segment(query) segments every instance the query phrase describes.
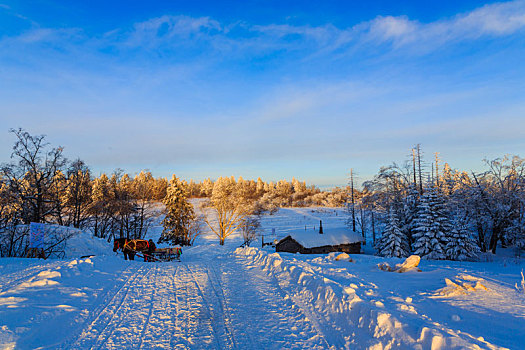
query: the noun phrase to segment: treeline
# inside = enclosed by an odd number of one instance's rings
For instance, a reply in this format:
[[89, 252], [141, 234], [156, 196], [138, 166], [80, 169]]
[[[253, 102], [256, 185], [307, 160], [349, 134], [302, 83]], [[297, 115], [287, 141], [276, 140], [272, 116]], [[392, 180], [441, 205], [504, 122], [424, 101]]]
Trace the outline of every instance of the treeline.
[[[395, 164], [381, 168], [378, 174], [371, 180], [363, 183], [363, 192], [358, 194], [355, 206], [349, 206], [359, 230], [365, 235], [371, 231], [379, 255], [404, 257], [414, 253], [430, 259], [441, 259], [464, 260], [474, 258], [479, 251], [495, 253], [499, 244], [503, 247], [515, 247], [519, 250], [525, 248], [525, 159], [518, 156], [510, 156], [484, 161], [486, 167], [484, 171], [477, 173], [454, 170], [447, 163], [443, 164], [436, 154], [434, 161], [429, 164], [423, 161], [419, 145], [413, 150], [411, 159], [401, 165]], [[382, 235], [376, 239], [376, 229], [383, 227]]]
[[259, 207], [265, 210], [273, 211], [281, 207], [296, 207], [317, 206], [340, 207], [345, 205], [349, 191], [348, 187], [342, 188], [336, 187], [328, 191], [322, 191], [313, 185], [307, 186], [305, 182], [297, 180], [294, 177], [291, 182], [284, 180], [280, 180], [276, 182], [266, 182], [259, 178], [256, 180], [246, 180], [240, 177], [237, 180], [233, 177], [221, 177], [215, 181], [208, 179], [197, 183], [192, 180], [188, 182], [182, 181], [183, 185], [187, 188], [189, 197], [198, 198], [212, 198], [214, 189], [219, 182], [221, 187], [226, 187], [231, 188], [235, 196], [240, 199], [252, 202], [257, 202]]
[[156, 201], [161, 201], [165, 197], [168, 181], [163, 178], [155, 178], [148, 172], [142, 172], [133, 178], [116, 170], [110, 177], [104, 174], [94, 179], [89, 169], [81, 160], [69, 161], [65, 158], [61, 147], [51, 147], [45, 140], [44, 135], [34, 136], [23, 130], [10, 130], [16, 137], [12, 155], [13, 162], [2, 165], [0, 169], [0, 255], [5, 256], [19, 256], [24, 254], [28, 244], [27, 226], [30, 222], [55, 224], [93, 230], [93, 235], [111, 240], [115, 236], [135, 238], [143, 238], [152, 221], [150, 206]]
[[[70, 161], [65, 158], [61, 147], [52, 147], [45, 139], [44, 135], [32, 135], [22, 129], [9, 130], [16, 138], [11, 158], [12, 162], [2, 164], [0, 168], [0, 256], [19, 256], [24, 254], [28, 244], [27, 226], [30, 222], [58, 224], [92, 231], [95, 236], [111, 240], [115, 237], [143, 238], [152, 223], [154, 208], [165, 199], [169, 184], [167, 178], [154, 178], [150, 172], [143, 172], [133, 177], [119, 169], [110, 175], [102, 174], [95, 178], [87, 165], [80, 159]], [[219, 178], [216, 182], [209, 179], [199, 182], [180, 180], [180, 186], [187, 197], [204, 197], [211, 198], [227, 182], [237, 201], [254, 203], [254, 212], [273, 211], [282, 206], [297, 206], [316, 205], [339, 206], [344, 205], [346, 197], [346, 190], [338, 188], [325, 192], [294, 179], [290, 182], [282, 180], [276, 183], [232, 178]]]

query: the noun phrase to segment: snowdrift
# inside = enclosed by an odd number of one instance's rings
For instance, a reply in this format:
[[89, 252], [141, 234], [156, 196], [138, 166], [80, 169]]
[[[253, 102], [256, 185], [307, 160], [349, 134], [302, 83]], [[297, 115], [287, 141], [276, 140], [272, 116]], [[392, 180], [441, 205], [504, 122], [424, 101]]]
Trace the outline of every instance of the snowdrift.
[[429, 323], [427, 327], [419, 328], [403, 322], [387, 310], [366, 302], [360, 298], [356, 291], [357, 287], [345, 286], [319, 275], [308, 266], [284, 260], [278, 253], [268, 253], [256, 248], [239, 248], [234, 252], [238, 257], [249, 259], [250, 263], [259, 266], [270, 276], [274, 278], [288, 298], [292, 298], [294, 302], [307, 312], [307, 316], [326, 334], [331, 334], [330, 338], [335, 342], [331, 345], [336, 348], [398, 349], [430, 349], [445, 348], [449, 349], [482, 348], [497, 348], [481, 339], [477, 339], [464, 333], [460, 334], [442, 326], [436, 327]]

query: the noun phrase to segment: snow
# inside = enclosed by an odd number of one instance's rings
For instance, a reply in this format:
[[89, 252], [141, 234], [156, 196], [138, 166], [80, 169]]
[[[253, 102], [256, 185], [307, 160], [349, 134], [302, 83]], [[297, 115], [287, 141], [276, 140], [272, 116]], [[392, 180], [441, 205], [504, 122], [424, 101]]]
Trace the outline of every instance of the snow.
[[[462, 262], [421, 260], [418, 267], [422, 272], [388, 273], [377, 268], [378, 264], [400, 265], [405, 260], [352, 253], [350, 262], [346, 259], [337, 260], [338, 253], [323, 255], [304, 255], [274, 252], [271, 248], [236, 248], [243, 242], [239, 235], [227, 240], [225, 246], [219, 246], [213, 234], [204, 235], [197, 246], [185, 249], [181, 262], [153, 263], [125, 260], [111, 251], [112, 243], [86, 237], [81, 233], [67, 244], [67, 258], [63, 260], [0, 258], [0, 349], [82, 349], [87, 348], [120, 349], [425, 349], [520, 349], [525, 341], [525, 296], [514, 287], [520, 284], [524, 261], [499, 255], [483, 262]], [[322, 219], [324, 230], [340, 227], [344, 219], [336, 209], [292, 208], [263, 218], [263, 229], [269, 233], [273, 227], [280, 236], [306, 226], [313, 231], [313, 225]], [[96, 253], [94, 257], [79, 259], [90, 252]]]
[[[309, 314], [315, 316], [326, 334], [331, 334], [334, 348], [385, 348], [389, 346], [396, 348], [465, 348], [497, 348], [504, 347], [518, 349], [525, 340], [525, 299], [513, 289], [507, 278], [516, 278], [518, 266], [495, 266], [489, 263], [462, 263], [442, 261], [420, 261], [421, 272], [399, 274], [387, 273], [376, 268], [377, 263], [387, 261], [392, 265], [404, 261], [396, 258], [387, 259], [365, 255], [351, 255], [354, 262], [336, 261], [329, 256], [310, 256], [285, 253], [278, 254], [254, 248], [238, 249], [236, 253], [251, 260], [250, 265], [260, 267], [276, 280], [286, 294], [292, 296], [305, 308], [309, 308]], [[472, 284], [475, 292], [446, 296], [439, 293], [447, 278]], [[477, 279], [486, 289], [475, 287]]]
[[75, 233], [72, 238], [69, 239], [66, 244], [66, 258], [72, 258], [84, 256], [94, 255], [101, 256], [99, 255], [113, 254], [112, 249], [112, 242], [108, 242], [107, 240], [95, 237], [91, 233], [80, 230], [75, 230]]
[[304, 228], [287, 231], [290, 236], [304, 247], [309, 248], [331, 245], [347, 244], [352, 243], [361, 242], [363, 239], [361, 235], [356, 232], [354, 232], [345, 227], [338, 227], [334, 228], [323, 228], [324, 233], [322, 235], [317, 231], [305, 229]]

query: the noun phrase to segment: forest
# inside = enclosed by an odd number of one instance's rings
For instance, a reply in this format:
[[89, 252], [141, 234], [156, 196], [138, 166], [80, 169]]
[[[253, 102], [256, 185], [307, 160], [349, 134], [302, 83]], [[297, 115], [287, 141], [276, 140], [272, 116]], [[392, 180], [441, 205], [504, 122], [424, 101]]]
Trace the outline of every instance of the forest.
[[[11, 156], [12, 161], [3, 163], [0, 168], [0, 256], [24, 256], [28, 246], [28, 226], [31, 222], [52, 224], [91, 231], [94, 236], [112, 241], [114, 237], [143, 238], [151, 224], [158, 204], [164, 201], [169, 212], [169, 202], [173, 208], [179, 201], [172, 199], [176, 187], [181, 189], [176, 194], [183, 202], [190, 198], [205, 198], [234, 197], [241, 200], [234, 201], [237, 213], [241, 213], [245, 229], [253, 225], [250, 220], [244, 220], [248, 214], [260, 214], [267, 211], [272, 212], [283, 206], [343, 206], [346, 199], [346, 190], [340, 188], [324, 191], [294, 179], [290, 182], [283, 180], [275, 182], [228, 177], [221, 177], [213, 181], [209, 179], [199, 182], [181, 180], [174, 175], [171, 180], [161, 177], [155, 177], [147, 170], [132, 177], [119, 168], [110, 175], [103, 173], [95, 177], [87, 164], [78, 158], [72, 161], [65, 158], [62, 147], [54, 147], [47, 142], [44, 135], [33, 135], [22, 129], [11, 129], [11, 133], [16, 137]], [[200, 226], [203, 218], [195, 218], [192, 209], [185, 213], [180, 210], [172, 212], [178, 219], [164, 221], [167, 231], [163, 238], [191, 244], [190, 231]]]
[[[28, 224], [32, 222], [53, 224], [90, 231], [93, 235], [111, 241], [114, 237], [143, 238], [157, 213], [165, 213], [163, 240], [190, 245], [206, 225], [219, 237], [221, 244], [234, 230], [241, 230], [247, 241], [253, 239], [258, 227], [257, 215], [272, 214], [281, 207], [294, 206], [346, 206], [348, 210], [348, 225], [351, 230], [358, 231], [373, 244], [380, 255], [402, 257], [415, 253], [427, 259], [444, 259], [459, 260], [474, 259], [478, 252], [496, 252], [497, 246], [514, 247], [518, 253], [525, 245], [525, 159], [515, 155], [484, 161], [485, 170], [477, 173], [455, 170], [435, 156], [433, 162], [425, 162], [419, 145], [415, 146], [407, 162], [382, 167], [374, 177], [357, 186], [352, 175], [347, 186], [324, 191], [296, 179], [273, 182], [227, 177], [200, 181], [155, 177], [148, 170], [132, 176], [119, 169], [110, 174], [93, 175], [88, 165], [79, 159], [71, 161], [65, 158], [62, 147], [54, 147], [46, 142], [45, 135], [32, 135], [21, 128], [10, 131], [16, 138], [10, 162], [3, 163], [0, 168], [0, 256], [24, 256], [28, 246]], [[204, 204], [216, 211], [218, 222], [213, 222], [205, 217], [197, 217], [187, 200], [191, 198], [204, 198]]]

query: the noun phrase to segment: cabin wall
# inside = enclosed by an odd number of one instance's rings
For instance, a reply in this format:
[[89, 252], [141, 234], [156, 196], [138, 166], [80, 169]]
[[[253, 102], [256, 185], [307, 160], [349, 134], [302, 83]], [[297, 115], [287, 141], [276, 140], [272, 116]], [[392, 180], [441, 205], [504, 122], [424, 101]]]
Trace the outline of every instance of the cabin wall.
[[356, 242], [358, 243], [344, 244], [336, 245], [332, 246], [328, 245], [328, 246], [315, 247], [307, 249], [305, 253], [316, 254], [324, 254], [332, 252], [343, 252], [351, 254], [359, 254], [361, 251], [361, 242]]
[[299, 252], [300, 253], [304, 253], [305, 249], [304, 247], [294, 240], [289, 238], [279, 242], [276, 246], [276, 252], [286, 252], [295, 253]]
[[361, 242], [352, 243], [350, 244], [330, 245], [318, 247], [309, 248], [305, 248], [291, 237], [287, 237], [281, 241], [276, 245], [276, 252], [288, 252], [292, 253], [313, 254], [326, 254], [332, 252], [343, 252], [351, 254], [357, 254], [361, 253]]

